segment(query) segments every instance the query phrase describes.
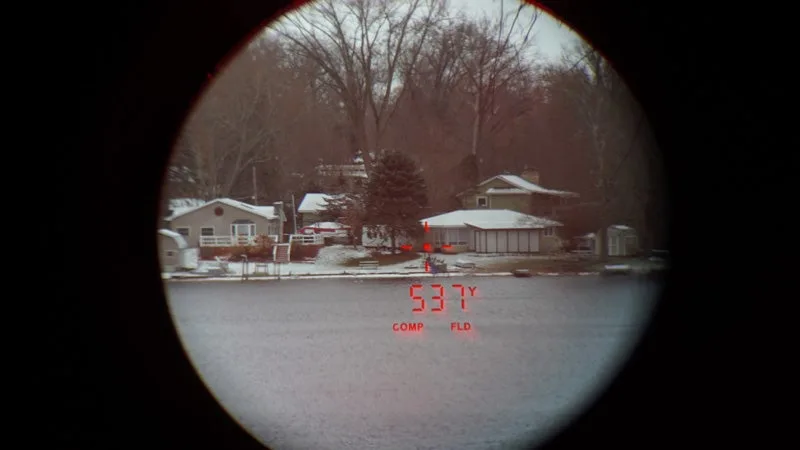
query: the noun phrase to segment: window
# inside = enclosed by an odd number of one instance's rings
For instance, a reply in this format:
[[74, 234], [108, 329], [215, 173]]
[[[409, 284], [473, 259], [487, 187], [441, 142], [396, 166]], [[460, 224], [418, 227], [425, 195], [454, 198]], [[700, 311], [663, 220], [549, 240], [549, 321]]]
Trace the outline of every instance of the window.
[[434, 247], [440, 247], [444, 245], [465, 245], [468, 243], [469, 235], [469, 230], [462, 228], [455, 229], [438, 229], [434, 230]]
[[231, 224], [231, 234], [235, 236], [241, 236], [239, 235], [248, 236], [255, 236], [255, 224], [251, 223], [244, 224]]
[[185, 237], [188, 237], [190, 234], [190, 228], [188, 227], [177, 227], [175, 231]]
[[214, 227], [202, 227], [201, 230], [201, 236], [214, 236]]
[[544, 229], [544, 236], [554, 236], [555, 234], [555, 228], [551, 227], [548, 227]]
[[175, 252], [171, 250], [167, 250], [165, 253], [167, 257], [171, 257], [175, 256]]
[[476, 203], [477, 207], [487, 207], [488, 205], [488, 198], [485, 196], [477, 196], [476, 199]]

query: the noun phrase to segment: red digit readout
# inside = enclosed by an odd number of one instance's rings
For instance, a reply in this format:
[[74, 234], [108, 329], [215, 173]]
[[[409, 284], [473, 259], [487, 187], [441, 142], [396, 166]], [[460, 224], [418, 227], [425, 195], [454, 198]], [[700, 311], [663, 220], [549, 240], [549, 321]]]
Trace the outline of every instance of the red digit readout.
[[432, 297], [432, 300], [436, 301], [437, 299], [439, 302], [439, 307], [433, 308], [432, 307], [431, 311], [436, 312], [440, 312], [444, 310], [444, 287], [439, 284], [432, 284], [431, 287], [439, 290], [439, 294]]
[[[431, 312], [441, 312], [445, 310], [445, 299], [444, 286], [440, 284], [432, 284], [431, 289], [438, 290], [438, 294], [433, 296], [431, 300], [438, 301], [438, 306], [431, 308]], [[420, 306], [412, 309], [413, 312], [424, 312], [425, 308], [425, 300], [421, 295], [417, 295], [415, 289], [423, 289], [423, 284], [415, 284], [410, 286], [409, 293], [412, 300], [420, 302]], [[459, 284], [453, 284], [451, 287], [460, 291], [461, 307], [463, 311], [467, 311], [465, 293], [466, 295], [466, 289], [469, 289], [471, 297], [474, 297], [477, 286], [466, 286]]]
[[466, 310], [465, 297], [465, 289], [463, 285], [457, 284], [453, 284], [452, 287], [460, 290], [461, 306], [462, 310]]
[[415, 284], [410, 286], [410, 291], [409, 291], [412, 301], [420, 301], [420, 306], [412, 309], [412, 312], [423, 312], [425, 308], [425, 302], [424, 298], [420, 296], [415, 294], [414, 289], [421, 289], [423, 286], [420, 284]]

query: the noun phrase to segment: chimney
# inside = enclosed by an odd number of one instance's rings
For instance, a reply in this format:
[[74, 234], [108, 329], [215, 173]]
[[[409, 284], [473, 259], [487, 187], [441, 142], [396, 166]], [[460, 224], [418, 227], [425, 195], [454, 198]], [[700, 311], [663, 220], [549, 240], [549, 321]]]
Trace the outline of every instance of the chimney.
[[534, 184], [540, 185], [539, 184], [539, 172], [533, 169], [531, 169], [525, 168], [520, 176], [520, 177]]
[[281, 201], [277, 201], [279, 202], [274, 202], [273, 205], [275, 209], [275, 214], [282, 220], [280, 221], [285, 221], [285, 216], [283, 208], [283, 202]]

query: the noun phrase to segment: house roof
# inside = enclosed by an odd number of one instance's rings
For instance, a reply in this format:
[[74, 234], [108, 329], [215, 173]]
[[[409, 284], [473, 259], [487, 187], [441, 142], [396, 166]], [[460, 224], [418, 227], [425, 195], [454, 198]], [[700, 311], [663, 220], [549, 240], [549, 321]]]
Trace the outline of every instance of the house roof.
[[169, 199], [169, 211], [171, 215], [179, 214], [206, 203], [206, 201], [201, 199], [187, 198], [178, 198], [174, 199]]
[[[545, 188], [526, 180], [519, 176], [515, 175], [501, 174], [503, 175], [497, 175], [481, 182], [476, 187], [482, 186], [495, 180], [499, 179], [512, 186], [511, 188], [489, 188], [486, 193], [493, 195], [500, 194], [540, 194], [551, 195], [561, 197], [579, 197], [579, 194], [573, 192], [549, 189]], [[458, 194], [457, 196], [461, 196], [473, 189], [472, 188], [464, 192]]]
[[248, 212], [267, 219], [280, 219], [276, 214], [274, 206], [256, 206], [228, 198], [220, 198], [193, 207], [181, 208], [180, 210], [176, 211], [169, 217], [165, 220], [170, 221], [187, 214], [198, 210], [213, 204], [222, 204]]
[[530, 191], [518, 188], [491, 188], [486, 191], [487, 194], [501, 195], [506, 194], [506, 195], [515, 194], [531, 194]]
[[496, 179], [500, 179], [511, 185], [530, 193], [534, 193], [551, 195], [565, 197], [577, 197], [578, 194], [568, 191], [554, 190], [545, 188], [526, 180], [519, 176], [515, 175], [501, 174], [503, 175], [498, 175], [481, 182], [478, 186], [486, 184]]
[[[618, 230], [625, 231], [633, 230], [633, 228], [629, 226], [623, 225], [611, 225], [610, 227], [609, 225], [609, 230], [614, 229]], [[596, 233], [592, 232], [581, 236], [578, 237], [580, 238], [589, 239], [593, 239], [596, 237]]]
[[318, 223], [313, 223], [302, 228], [310, 228], [331, 229], [346, 229], [350, 228], [350, 227], [341, 223], [335, 222], [316, 222]]
[[325, 165], [317, 165], [317, 171], [319, 175], [328, 176], [336, 176], [340, 174], [346, 177], [368, 178], [365, 164], [362, 163], [358, 164]]
[[429, 227], [464, 227], [468, 226], [483, 229], [539, 229], [549, 227], [563, 226], [560, 222], [524, 214], [515, 211], [504, 209], [476, 209], [474, 210], [458, 210], [421, 220], [421, 224], [427, 222]]
[[298, 207], [298, 213], [316, 213], [325, 209], [327, 205], [327, 201], [336, 197], [331, 195], [322, 193], [307, 193]]
[[169, 205], [171, 209], [185, 208], [198, 206], [206, 203], [206, 201], [202, 199], [192, 198], [176, 198], [169, 200]]
[[166, 229], [157, 230], [160, 235], [168, 237], [173, 239], [176, 243], [180, 249], [188, 248], [188, 244], [184, 237], [178, 233], [171, 230]]

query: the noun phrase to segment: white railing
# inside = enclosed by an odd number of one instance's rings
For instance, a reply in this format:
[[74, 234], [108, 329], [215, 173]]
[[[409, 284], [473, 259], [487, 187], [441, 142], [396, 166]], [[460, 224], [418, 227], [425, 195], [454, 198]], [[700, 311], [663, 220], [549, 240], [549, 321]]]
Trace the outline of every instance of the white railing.
[[256, 245], [256, 236], [244, 236], [218, 235], [216, 236], [200, 236], [200, 240], [199, 242], [201, 247], [226, 247]]
[[324, 237], [319, 234], [310, 234], [306, 235], [302, 234], [295, 234], [290, 236], [290, 243], [296, 242], [302, 245], [322, 245], [324, 242]]

